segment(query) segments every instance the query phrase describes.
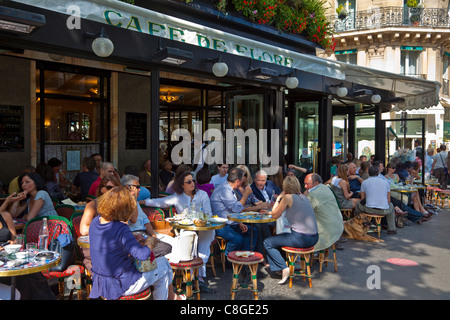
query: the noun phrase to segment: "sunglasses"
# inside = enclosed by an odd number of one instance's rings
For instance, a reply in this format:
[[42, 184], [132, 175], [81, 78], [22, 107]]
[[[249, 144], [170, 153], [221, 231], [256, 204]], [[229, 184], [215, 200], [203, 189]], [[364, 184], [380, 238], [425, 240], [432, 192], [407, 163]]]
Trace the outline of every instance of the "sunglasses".
[[116, 186], [104, 186], [104, 189], [105, 187], [108, 191], [115, 187]]
[[131, 185], [126, 185], [132, 187], [133, 187], [139, 190], [140, 188], [140, 186], [139, 185], [135, 185], [129, 184]]
[[194, 180], [191, 180], [183, 182], [186, 184], [190, 184], [196, 182]]

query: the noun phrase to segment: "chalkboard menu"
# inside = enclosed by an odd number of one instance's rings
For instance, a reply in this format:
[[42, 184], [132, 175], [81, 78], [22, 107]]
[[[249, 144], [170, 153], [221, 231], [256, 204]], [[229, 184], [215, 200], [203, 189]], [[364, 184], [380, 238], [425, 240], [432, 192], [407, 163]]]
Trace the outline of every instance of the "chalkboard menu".
[[24, 151], [24, 107], [22, 106], [0, 105], [0, 152], [15, 152]]
[[139, 149], [147, 149], [147, 113], [126, 113], [126, 144], [125, 148], [134, 150]]

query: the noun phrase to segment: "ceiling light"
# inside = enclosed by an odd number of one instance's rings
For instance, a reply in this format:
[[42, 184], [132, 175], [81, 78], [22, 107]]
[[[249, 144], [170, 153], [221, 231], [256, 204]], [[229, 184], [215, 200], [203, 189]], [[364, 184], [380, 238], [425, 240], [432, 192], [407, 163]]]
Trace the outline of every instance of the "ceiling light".
[[164, 95], [160, 95], [160, 100], [165, 101], [163, 102], [171, 103], [176, 101], [180, 99], [180, 96], [177, 96], [171, 95], [170, 91], [166, 91], [168, 92]]
[[0, 6], [0, 30], [17, 33], [24, 34], [30, 34], [36, 29], [46, 24], [46, 20], [44, 15], [34, 13], [16, 9], [2, 6]]
[[193, 59], [194, 57], [193, 53], [189, 51], [182, 50], [175, 48], [167, 47], [165, 48], [160, 50], [153, 54], [152, 60], [155, 62], [167, 63], [172, 64], [180, 65], [188, 61]]
[[256, 69], [252, 69], [247, 72], [247, 76], [251, 78], [263, 80], [267, 80], [272, 78], [278, 76], [278, 72], [277, 72], [274, 70], [266, 68], [254, 68]]

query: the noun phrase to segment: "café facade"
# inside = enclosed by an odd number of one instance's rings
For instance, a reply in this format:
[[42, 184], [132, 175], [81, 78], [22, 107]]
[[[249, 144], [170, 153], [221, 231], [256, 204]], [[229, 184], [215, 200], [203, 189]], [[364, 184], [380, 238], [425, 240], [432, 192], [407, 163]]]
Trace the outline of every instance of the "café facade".
[[[207, 1], [182, 2], [169, 0], [135, 1], [134, 5], [114, 0], [103, 1], [18, 0], [0, 2], [0, 58], [1, 160], [0, 179], [5, 185], [29, 164], [36, 165], [53, 157], [63, 160], [63, 167], [72, 179], [79, 170], [82, 158], [98, 152], [122, 172], [127, 165], [141, 166], [147, 158], [152, 160], [152, 194], [157, 194], [158, 170], [161, 156], [179, 148], [181, 139], [189, 143], [195, 139], [210, 146], [211, 156], [233, 165], [245, 162], [254, 172], [261, 166], [296, 164], [328, 177], [332, 151], [338, 144], [345, 145], [345, 152], [355, 152], [356, 141], [364, 134], [374, 141], [374, 152], [380, 160], [385, 158], [386, 126], [381, 115], [395, 108], [403, 111], [431, 107], [438, 104], [439, 83], [394, 74], [316, 57], [316, 50], [323, 49], [300, 35], [285, 34], [268, 26], [256, 25], [237, 15], [219, 12]], [[372, 118], [374, 125], [368, 133], [357, 127], [357, 118]], [[333, 121], [346, 118], [344, 132], [334, 132]], [[181, 154], [186, 157], [191, 150], [188, 146]]]

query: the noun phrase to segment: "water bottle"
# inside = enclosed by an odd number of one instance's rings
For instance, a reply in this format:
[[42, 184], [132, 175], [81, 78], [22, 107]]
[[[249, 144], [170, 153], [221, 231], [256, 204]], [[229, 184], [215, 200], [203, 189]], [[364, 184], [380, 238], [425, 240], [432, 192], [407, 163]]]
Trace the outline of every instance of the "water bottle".
[[47, 250], [48, 246], [49, 230], [48, 232], [47, 218], [44, 218], [43, 221], [39, 234], [38, 245], [38, 250], [41, 251]]

